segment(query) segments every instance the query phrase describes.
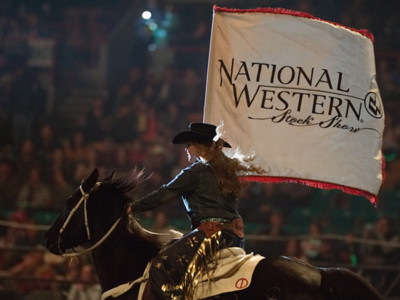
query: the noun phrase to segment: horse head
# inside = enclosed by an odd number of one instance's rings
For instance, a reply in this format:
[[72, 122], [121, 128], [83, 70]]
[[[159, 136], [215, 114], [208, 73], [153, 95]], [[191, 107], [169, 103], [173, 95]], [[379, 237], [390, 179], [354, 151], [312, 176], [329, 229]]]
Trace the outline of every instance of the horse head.
[[115, 180], [115, 171], [101, 181], [100, 182], [98, 169], [94, 169], [89, 176], [84, 179], [81, 184], [66, 201], [66, 204], [54, 223], [47, 231], [45, 235], [47, 249], [51, 252], [58, 255], [69, 255], [65, 253], [71, 251], [76, 252], [78, 247], [85, 247], [86, 253], [108, 236], [111, 232], [122, 219], [126, 221], [127, 217], [126, 208], [132, 200], [125, 194], [140, 185], [144, 178], [143, 172], [134, 172], [125, 178]]

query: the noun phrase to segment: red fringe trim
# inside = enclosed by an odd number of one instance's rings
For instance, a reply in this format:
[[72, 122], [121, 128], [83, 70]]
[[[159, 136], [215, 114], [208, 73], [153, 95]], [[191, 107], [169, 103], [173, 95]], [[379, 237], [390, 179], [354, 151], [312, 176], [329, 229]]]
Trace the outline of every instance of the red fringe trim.
[[214, 5], [213, 7], [214, 11], [226, 12], [237, 13], [246, 13], [255, 12], [270, 13], [290, 15], [294, 16], [299, 17], [307, 18], [335, 25], [352, 31], [360, 34], [368, 38], [373, 42], [375, 41], [373, 34], [369, 32], [365, 29], [357, 29], [345, 26], [338, 23], [325, 20], [315, 17], [311, 14], [293, 10], [281, 8], [266, 7], [266, 8], [242, 9], [236, 9], [221, 7]]
[[339, 189], [346, 193], [358, 196], [362, 196], [370, 200], [371, 203], [376, 207], [377, 207], [378, 200], [377, 195], [361, 190], [341, 185], [323, 182], [311, 180], [302, 179], [286, 177], [281, 177], [259, 176], [245, 176], [240, 178], [241, 180], [251, 182], [276, 183], [297, 183], [306, 185], [312, 187], [322, 189]]

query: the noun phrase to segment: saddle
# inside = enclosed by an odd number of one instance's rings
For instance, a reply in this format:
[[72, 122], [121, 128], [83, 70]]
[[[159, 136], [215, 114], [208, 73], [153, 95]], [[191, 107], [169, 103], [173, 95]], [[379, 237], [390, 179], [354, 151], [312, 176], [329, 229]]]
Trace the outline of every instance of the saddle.
[[[254, 270], [257, 265], [264, 257], [259, 255], [250, 254], [246, 254], [244, 250], [236, 247], [223, 249], [215, 254], [218, 255], [218, 264], [209, 269], [213, 270], [211, 274], [200, 274], [196, 281], [197, 283], [194, 289], [194, 299], [202, 299], [225, 293], [242, 290], [250, 286], [251, 281]], [[119, 296], [136, 286], [140, 284], [138, 300], [146, 300], [145, 292], [149, 276], [149, 272], [150, 262], [144, 272], [143, 276], [133, 281], [116, 287], [102, 294], [101, 300], [104, 300], [110, 297], [114, 298]]]

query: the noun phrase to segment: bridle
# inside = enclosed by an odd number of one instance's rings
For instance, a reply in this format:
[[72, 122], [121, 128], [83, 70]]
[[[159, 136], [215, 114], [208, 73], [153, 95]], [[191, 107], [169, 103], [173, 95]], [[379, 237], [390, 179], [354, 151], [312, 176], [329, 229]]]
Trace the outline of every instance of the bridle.
[[[95, 191], [102, 183], [98, 181], [88, 192], [83, 191], [82, 182], [79, 188], [82, 195], [80, 199], [76, 205], [72, 208], [67, 217], [63, 225], [60, 229], [58, 233], [58, 248], [60, 253], [62, 253], [60, 245], [61, 241], [61, 236], [69, 222], [72, 217], [78, 209], [83, 202], [84, 206], [84, 220], [88, 241], [90, 241], [90, 229], [88, 224], [87, 207], [87, 201], [89, 197], [91, 192]], [[78, 252], [73, 251], [72, 253], [66, 253], [60, 254], [65, 257], [72, 256], [79, 256], [87, 253], [91, 251], [96, 248], [103, 243], [106, 238], [110, 235], [119, 223], [122, 217], [119, 217], [101, 239], [94, 244], [90, 247], [82, 251]]]

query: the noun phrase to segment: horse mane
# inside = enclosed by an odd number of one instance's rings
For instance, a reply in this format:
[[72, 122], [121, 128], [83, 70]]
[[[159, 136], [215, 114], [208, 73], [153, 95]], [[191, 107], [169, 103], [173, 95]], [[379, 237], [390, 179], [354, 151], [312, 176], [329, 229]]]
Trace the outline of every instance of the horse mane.
[[118, 178], [115, 178], [115, 172], [114, 172], [103, 180], [106, 182], [109, 182], [114, 189], [120, 194], [123, 195], [135, 190], [136, 189], [142, 186], [143, 184], [149, 177], [145, 172], [144, 169], [139, 170], [135, 167], [133, 170], [126, 175]]
[[161, 234], [152, 232], [144, 228], [139, 222], [136, 216], [132, 213], [128, 212], [128, 208], [133, 201], [131, 198], [126, 195], [127, 194], [142, 186], [143, 184], [149, 177], [145, 172], [144, 169], [139, 170], [136, 168], [122, 177], [115, 178], [115, 171], [111, 175], [104, 179], [104, 183], [109, 184], [114, 191], [125, 198], [127, 207], [126, 208], [126, 214], [124, 214], [125, 223], [130, 234], [135, 235], [153, 244], [157, 247], [162, 247], [163, 243], [161, 242], [159, 238]]

